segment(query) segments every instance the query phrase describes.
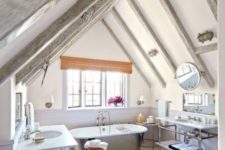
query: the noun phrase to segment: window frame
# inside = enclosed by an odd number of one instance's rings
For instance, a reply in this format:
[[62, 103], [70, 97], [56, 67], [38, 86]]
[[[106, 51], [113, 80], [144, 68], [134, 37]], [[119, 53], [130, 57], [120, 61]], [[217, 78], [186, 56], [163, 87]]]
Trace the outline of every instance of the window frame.
[[[82, 98], [82, 96], [80, 100], [82, 104], [82, 100], [83, 100], [83, 105], [80, 107], [102, 107], [102, 99], [103, 101], [102, 95], [103, 91], [102, 93], [103, 88], [102, 87], [103, 85], [102, 80], [103, 80], [102, 76], [103, 72], [102, 71], [98, 71], [100, 72], [100, 83], [99, 81], [100, 87], [100, 91], [99, 95], [100, 99], [100, 104], [98, 105], [93, 105], [93, 102], [92, 102], [92, 105], [86, 105], [86, 81], [85, 83], [86, 75], [86, 71], [90, 71], [88, 70], [82, 71], [81, 69], [82, 74], [81, 72], [82, 76], [81, 83], [84, 83], [80, 85], [83, 85], [83, 99]], [[96, 94], [92, 93], [92, 101], [93, 101], [93, 96]], [[91, 82], [91, 83], [93, 87], [94, 82]], [[93, 91], [93, 88], [92, 89]]]
[[[119, 106], [117, 107], [108, 105], [107, 102], [107, 90], [103, 90], [107, 88], [106, 77], [106, 72], [108, 71], [102, 71], [98, 70], [101, 72], [101, 84], [102, 84], [100, 92], [101, 92], [100, 99], [101, 97], [101, 102], [100, 100], [101, 105], [97, 106], [85, 106], [85, 101], [81, 98], [85, 96], [83, 95], [82, 94], [82, 89], [84, 92], [84, 86], [81, 85], [84, 85], [83, 81], [82, 77], [83, 78], [82, 72], [86, 70], [74, 69], [70, 69], [73, 70], [79, 70], [81, 75], [80, 76], [80, 81], [81, 79], [80, 86], [81, 86], [80, 93], [80, 106], [68, 107], [68, 95], [67, 93], [68, 89], [68, 85], [67, 80], [68, 82], [67, 71], [69, 70], [64, 70], [63, 73], [63, 84], [62, 82], [63, 88], [63, 95], [62, 93], [63, 101], [62, 103], [64, 111], [65, 110], [73, 110], [92, 109], [118, 109], [127, 108], [128, 106], [128, 96], [129, 98], [128, 92], [129, 86], [128, 88], [129, 82], [129, 74], [128, 74], [121, 72], [122, 74], [122, 85], [123, 83], [122, 91], [122, 95], [124, 99], [125, 102], [124, 102], [123, 106]], [[92, 71], [91, 69], [90, 71]], [[109, 72], [111, 72], [110, 70]], [[113, 70], [112, 72], [114, 72]], [[105, 97], [105, 101], [104, 99]]]
[[[122, 86], [120, 90], [121, 90], [122, 96], [123, 97], [125, 102], [122, 107], [127, 107], [127, 103], [129, 103], [125, 101], [127, 101], [128, 93], [127, 87], [128, 83], [127, 85], [128, 79], [128, 74], [122, 73], [124, 72], [118, 72], [122, 74], [122, 83], [121, 81]], [[107, 91], [106, 89], [104, 95], [105, 98], [104, 103], [105, 103], [105, 107], [109, 107], [109, 105], [107, 103], [108, 98]], [[107, 73], [109, 72], [113, 72], [111, 71], [106, 71], [105, 74], [105, 79], [104, 77], [105, 83], [105, 90], [107, 87]]]
[[[75, 69], [79, 71], [79, 76], [80, 80], [79, 85], [79, 104], [78, 106], [74, 106], [70, 107], [68, 105], [68, 94], [69, 96], [68, 91], [68, 82], [67, 84], [68, 79], [67, 75], [69, 70], [66, 71], [66, 80], [63, 81], [66, 82], [66, 90], [63, 92], [65, 92], [66, 100], [66, 105], [68, 109], [78, 108], [82, 107], [82, 91], [81, 93], [82, 89], [82, 82], [81, 84], [82, 78], [82, 71], [77, 69]], [[71, 95], [75, 96], [73, 95], [78, 95], [78, 94], [69, 94]]]

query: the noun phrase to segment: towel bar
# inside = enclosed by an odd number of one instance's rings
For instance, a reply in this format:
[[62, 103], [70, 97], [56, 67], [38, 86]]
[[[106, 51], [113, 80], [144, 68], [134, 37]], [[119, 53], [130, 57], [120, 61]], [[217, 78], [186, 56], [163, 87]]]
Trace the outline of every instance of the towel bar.
[[[168, 101], [168, 103], [172, 103], [172, 101]], [[157, 102], [160, 100], [155, 100]]]

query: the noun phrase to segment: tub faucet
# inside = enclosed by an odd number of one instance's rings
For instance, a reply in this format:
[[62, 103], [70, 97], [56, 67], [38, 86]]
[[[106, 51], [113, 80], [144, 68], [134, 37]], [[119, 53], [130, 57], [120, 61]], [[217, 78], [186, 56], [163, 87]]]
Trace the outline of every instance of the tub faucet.
[[112, 124], [111, 123], [111, 120], [109, 111], [105, 111], [106, 114], [107, 112], [108, 118], [108, 125]]
[[96, 118], [96, 122], [97, 126], [100, 126], [100, 120], [102, 120], [103, 116], [103, 112], [101, 111], [98, 112], [98, 117]]
[[[97, 126], [101, 126], [100, 125], [104, 126], [106, 124], [105, 121], [107, 118], [108, 120], [108, 124], [110, 124], [110, 115], [108, 111], [99, 111], [98, 113], [98, 117], [96, 119]], [[107, 113], [108, 117], [108, 118], [103, 115], [106, 113]]]

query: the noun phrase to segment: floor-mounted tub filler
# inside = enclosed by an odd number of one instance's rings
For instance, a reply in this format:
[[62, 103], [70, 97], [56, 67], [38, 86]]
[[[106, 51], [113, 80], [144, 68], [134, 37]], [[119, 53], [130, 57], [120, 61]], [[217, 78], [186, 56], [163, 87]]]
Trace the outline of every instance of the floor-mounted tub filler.
[[100, 139], [105, 142], [109, 143], [108, 150], [139, 150], [140, 148], [140, 144], [143, 134], [143, 133], [147, 132], [147, 128], [143, 126], [131, 124], [114, 124], [116, 125], [98, 126], [88, 127], [72, 129], [71, 132], [74, 138], [79, 142], [80, 148], [80, 150], [84, 150], [83, 146], [86, 141], [92, 139]]

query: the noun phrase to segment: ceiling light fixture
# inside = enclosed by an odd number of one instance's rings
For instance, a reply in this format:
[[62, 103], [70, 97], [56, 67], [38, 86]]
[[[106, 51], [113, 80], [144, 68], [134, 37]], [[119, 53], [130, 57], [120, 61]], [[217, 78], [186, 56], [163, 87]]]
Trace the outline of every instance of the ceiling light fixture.
[[199, 33], [197, 38], [199, 41], [199, 42], [203, 43], [207, 41], [211, 41], [213, 39], [214, 35], [215, 34], [211, 31], [206, 31], [202, 33]]
[[153, 49], [149, 51], [148, 54], [149, 57], [153, 57], [157, 55], [158, 53], [159, 52], [155, 49]]

